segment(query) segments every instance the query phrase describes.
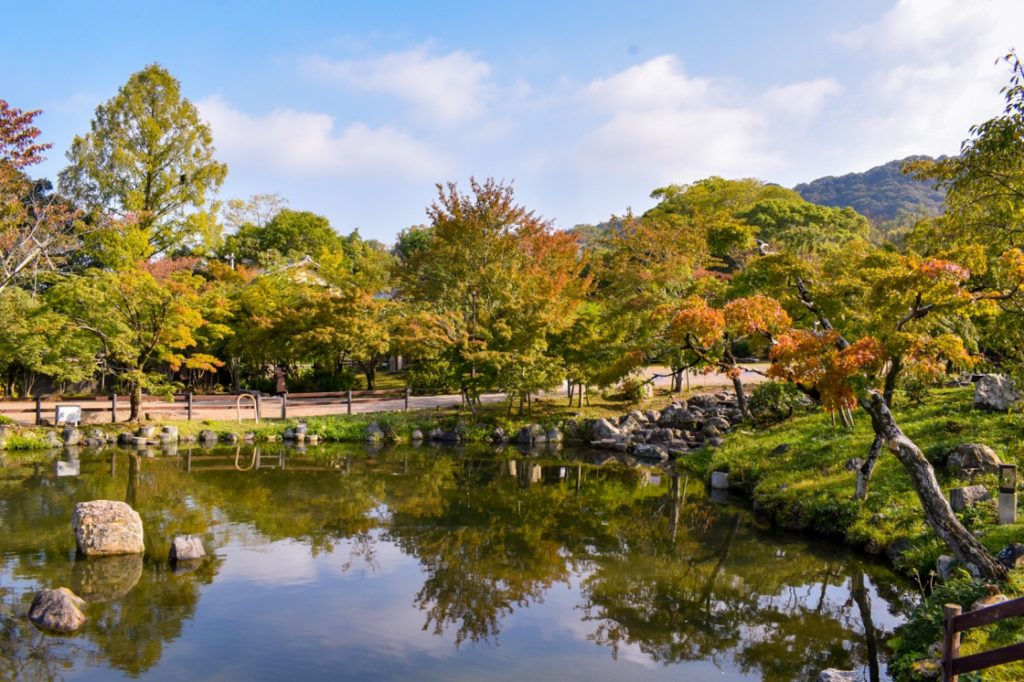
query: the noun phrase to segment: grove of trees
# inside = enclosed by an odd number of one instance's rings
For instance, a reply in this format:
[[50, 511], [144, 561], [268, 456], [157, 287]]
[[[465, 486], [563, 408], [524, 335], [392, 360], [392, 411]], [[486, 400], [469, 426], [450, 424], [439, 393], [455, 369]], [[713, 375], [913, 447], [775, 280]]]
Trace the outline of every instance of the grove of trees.
[[678, 379], [684, 369], [725, 371], [733, 378], [741, 409], [747, 410], [741, 370], [750, 356], [770, 360], [769, 377], [793, 384], [848, 425], [859, 407], [866, 412], [878, 436], [859, 474], [858, 497], [866, 496], [874, 464], [886, 448], [897, 456], [914, 480], [929, 522], [963, 562], [987, 576], [1003, 570], [953, 516], [924, 457], [896, 424], [890, 408], [907, 390], [942, 383], [951, 372], [988, 364], [1019, 375], [1024, 364], [1024, 253], [1024, 68], [1011, 52], [1005, 111], [971, 129], [958, 157], [912, 162], [907, 170], [947, 191], [944, 214], [914, 222], [895, 239], [856, 211], [810, 203], [794, 191], [758, 180], [712, 178], [654, 189], [657, 204], [646, 213], [614, 216], [600, 226], [563, 231], [516, 201], [512, 184], [489, 179], [439, 185], [425, 225], [406, 228], [391, 248], [353, 232], [345, 236], [322, 215], [291, 208], [276, 194], [220, 202], [216, 195], [229, 169], [217, 160], [212, 133], [168, 71], [154, 64], [133, 75], [114, 97], [97, 108], [89, 133], [74, 139], [57, 187], [27, 174], [47, 150], [34, 121], [39, 113], [0, 101], [0, 368], [5, 396], [29, 395], [44, 385], [57, 390], [129, 391], [136, 420], [144, 391], [268, 389], [275, 371], [287, 371], [291, 388], [344, 389], [361, 379], [373, 389], [381, 361], [400, 354], [408, 364], [407, 382], [415, 390], [459, 392], [475, 412], [482, 391], [503, 390], [522, 407], [534, 394], [569, 381], [581, 403], [587, 388], [643, 383], [639, 373], [651, 364], [666, 365]]

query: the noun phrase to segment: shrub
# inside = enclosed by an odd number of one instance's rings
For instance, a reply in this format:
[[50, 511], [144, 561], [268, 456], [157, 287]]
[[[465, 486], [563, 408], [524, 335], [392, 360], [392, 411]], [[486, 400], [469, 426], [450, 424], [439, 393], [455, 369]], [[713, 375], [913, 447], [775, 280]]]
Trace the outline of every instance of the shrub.
[[787, 382], [769, 381], [756, 385], [749, 400], [749, 410], [756, 421], [764, 423], [772, 423], [782, 421], [792, 416], [795, 410], [806, 403], [806, 398], [797, 387]]

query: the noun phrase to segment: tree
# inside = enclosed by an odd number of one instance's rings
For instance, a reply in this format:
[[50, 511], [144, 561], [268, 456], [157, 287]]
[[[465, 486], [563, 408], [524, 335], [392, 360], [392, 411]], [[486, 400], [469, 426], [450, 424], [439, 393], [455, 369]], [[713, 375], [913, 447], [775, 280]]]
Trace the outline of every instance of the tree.
[[230, 256], [243, 264], [267, 266], [282, 258], [294, 260], [309, 256], [315, 260], [325, 251], [339, 251], [343, 249], [343, 239], [331, 226], [327, 218], [308, 211], [297, 211], [289, 209], [279, 209], [265, 225], [245, 223], [233, 234], [227, 237], [221, 251], [225, 257]]
[[770, 376], [817, 388], [826, 406], [861, 407], [870, 415], [876, 438], [872, 450], [886, 447], [895, 454], [909, 476], [923, 508], [926, 521], [939, 538], [949, 546], [963, 566], [986, 578], [1002, 578], [1006, 572], [1005, 567], [993, 558], [981, 542], [960, 523], [942, 492], [931, 465], [917, 446], [899, 428], [882, 393], [874, 389], [875, 379], [887, 359], [883, 344], [869, 335], [852, 343], [836, 330], [803, 283], [798, 281], [801, 299], [814, 316], [819, 331], [796, 330], [780, 336], [772, 350]]
[[24, 280], [28, 274], [62, 267], [67, 255], [77, 244], [74, 212], [49, 191], [49, 184], [45, 181], [34, 182], [25, 174], [25, 169], [44, 160], [43, 154], [51, 145], [37, 142], [41, 131], [33, 124], [40, 111], [24, 111], [11, 106], [0, 98], [0, 295], [7, 288]]
[[[416, 310], [403, 320], [400, 339], [408, 357], [446, 361], [454, 369], [466, 400], [474, 410], [482, 390], [496, 382], [501, 371], [505, 390], [522, 395], [533, 389], [537, 363], [548, 365], [559, 362], [550, 345], [550, 337], [570, 325], [576, 309], [589, 286], [589, 279], [583, 276], [577, 243], [572, 235], [552, 230], [551, 224], [515, 203], [512, 187], [490, 179], [481, 183], [471, 178], [471, 195], [460, 193], [454, 183], [438, 187], [438, 199], [427, 211], [431, 224], [428, 236], [399, 263], [398, 276], [399, 296]], [[531, 377], [531, 382], [520, 384], [514, 377]], [[529, 368], [511, 369], [523, 363], [533, 366]]]
[[100, 347], [99, 355], [105, 369], [126, 383], [130, 393], [131, 410], [130, 421], [140, 420], [143, 389], [159, 392], [169, 391], [168, 372], [187, 367], [214, 370], [222, 362], [207, 355], [186, 353], [196, 344], [195, 331], [206, 324], [203, 313], [204, 302], [202, 298], [205, 280], [195, 273], [197, 259], [138, 261], [134, 267], [116, 270], [94, 268], [58, 284], [54, 293], [55, 302], [83, 330], [94, 336]]
[[227, 173], [227, 166], [215, 160], [211, 129], [201, 120], [194, 104], [181, 96], [179, 82], [161, 66], [153, 64], [132, 75], [116, 96], [97, 108], [89, 133], [75, 138], [67, 154], [69, 165], [60, 175], [60, 189], [88, 211], [111, 213], [123, 224], [133, 224], [142, 229], [153, 252], [166, 253], [178, 247], [211, 240], [215, 235], [215, 223], [207, 212], [209, 196], [221, 186]]

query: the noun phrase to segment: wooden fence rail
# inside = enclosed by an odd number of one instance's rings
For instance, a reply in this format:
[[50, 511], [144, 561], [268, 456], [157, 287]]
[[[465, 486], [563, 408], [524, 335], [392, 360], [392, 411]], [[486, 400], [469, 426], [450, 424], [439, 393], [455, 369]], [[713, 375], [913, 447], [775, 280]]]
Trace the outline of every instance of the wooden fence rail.
[[[239, 405], [240, 396], [250, 395], [255, 403], [255, 415], [259, 418], [275, 416], [286, 420], [289, 410], [303, 407], [344, 406], [347, 414], [352, 414], [354, 405], [403, 400], [402, 409], [409, 411], [411, 392], [407, 389], [397, 389], [304, 393], [292, 393], [279, 396], [271, 396], [254, 392], [206, 395], [189, 393], [177, 394], [168, 399], [145, 395], [140, 410], [144, 414], [182, 415], [188, 421], [204, 418], [203, 414], [215, 410], [242, 414]], [[81, 408], [83, 423], [105, 421], [112, 423], [126, 420], [129, 410], [130, 396], [112, 394], [108, 396], [83, 397], [65, 400], [53, 395], [40, 395], [28, 400], [0, 401], [0, 414], [13, 419], [16, 423], [41, 425], [56, 422], [56, 407], [73, 405]], [[266, 415], [262, 412], [269, 402], [274, 414]]]
[[960, 640], [960, 632], [973, 628], [1024, 615], [1024, 596], [967, 613], [961, 613], [961, 607], [956, 604], [945, 604], [944, 638], [943, 643], [943, 679], [949, 682], [957, 682], [959, 674], [975, 671], [1024, 659], [1024, 642], [966, 656], [959, 656]]

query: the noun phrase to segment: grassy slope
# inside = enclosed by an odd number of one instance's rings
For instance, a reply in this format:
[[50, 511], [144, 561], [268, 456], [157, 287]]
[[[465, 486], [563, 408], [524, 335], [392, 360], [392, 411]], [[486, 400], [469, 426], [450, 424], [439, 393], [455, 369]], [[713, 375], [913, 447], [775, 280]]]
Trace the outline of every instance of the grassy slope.
[[[910, 540], [911, 549], [895, 559], [897, 567], [916, 577], [925, 591], [934, 586], [935, 558], [948, 550], [927, 530], [918, 500], [902, 467], [892, 455], [884, 452], [875, 471], [868, 500], [861, 505], [852, 500], [856, 475], [843, 467], [850, 457], [865, 457], [873, 436], [867, 418], [860, 412], [854, 431], [833, 427], [830, 418], [820, 412], [802, 416], [763, 430], [739, 428], [720, 449], [699, 451], [686, 463], [707, 476], [712, 471], [729, 471], [731, 482], [750, 495], [755, 505], [784, 526], [837, 535], [872, 552], [882, 551], [899, 538]], [[1024, 457], [1024, 416], [980, 412], [971, 408], [971, 389], [935, 390], [922, 405], [896, 405], [897, 422], [935, 464], [942, 465], [946, 452], [960, 443], [979, 443], [991, 446], [1004, 461], [1020, 465]], [[960, 600], [966, 611], [983, 588], [966, 579], [937, 590], [914, 621], [891, 643], [898, 659], [894, 671], [903, 680], [912, 661], [925, 657], [926, 648], [939, 637], [942, 603]], [[996, 526], [995, 502], [987, 502], [958, 516], [994, 552], [1013, 541], [1024, 542], [1024, 523]], [[1012, 621], [964, 633], [964, 654], [1021, 641], [1023, 633], [1019, 623]], [[984, 671], [984, 680], [1024, 680], [1024, 665], [1017, 664]], [[1002, 591], [1010, 597], [1023, 595], [1024, 581], [1015, 573]], [[935, 468], [944, 490], [968, 483], [950, 478], [941, 465]], [[985, 475], [971, 482], [984, 484], [996, 495], [996, 475]], [[776, 454], [777, 446], [789, 444], [787, 452]]]

